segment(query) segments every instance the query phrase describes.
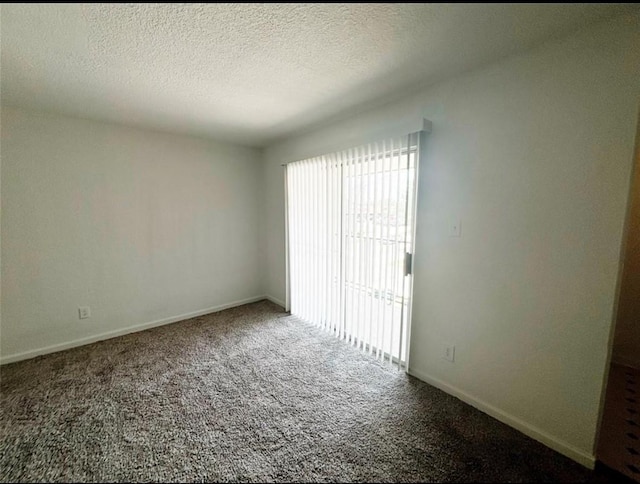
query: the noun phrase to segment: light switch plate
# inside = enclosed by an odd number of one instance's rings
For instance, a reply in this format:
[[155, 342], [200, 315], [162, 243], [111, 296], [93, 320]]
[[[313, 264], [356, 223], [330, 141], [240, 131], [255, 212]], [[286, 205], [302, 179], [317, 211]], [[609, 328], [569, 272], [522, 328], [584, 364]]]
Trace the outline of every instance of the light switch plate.
[[86, 319], [91, 317], [91, 312], [90, 307], [86, 306], [80, 306], [82, 307], [78, 307], [79, 319]]

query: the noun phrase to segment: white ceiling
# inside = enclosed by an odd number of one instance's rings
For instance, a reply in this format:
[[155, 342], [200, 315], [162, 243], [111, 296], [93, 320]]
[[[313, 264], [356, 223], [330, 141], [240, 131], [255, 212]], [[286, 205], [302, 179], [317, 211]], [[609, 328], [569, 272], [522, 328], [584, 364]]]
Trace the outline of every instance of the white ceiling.
[[539, 43], [634, 8], [630, 5], [592, 4], [130, 4], [3, 4], [1, 12], [1, 69], [2, 103], [70, 114], [78, 116], [206, 136], [258, 146], [309, 127], [354, 108], [378, 102], [385, 97], [426, 84], [531, 47]]

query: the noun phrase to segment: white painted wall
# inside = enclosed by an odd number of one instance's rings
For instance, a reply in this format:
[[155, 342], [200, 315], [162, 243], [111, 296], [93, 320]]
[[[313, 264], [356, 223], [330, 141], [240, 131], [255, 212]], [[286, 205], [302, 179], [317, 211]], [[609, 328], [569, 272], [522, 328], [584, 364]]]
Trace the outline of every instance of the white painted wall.
[[[417, 234], [414, 317], [411, 345], [411, 372], [436, 384], [587, 465], [592, 464], [599, 405], [606, 365], [631, 167], [640, 87], [640, 22], [637, 16], [621, 18], [424, 90], [384, 106], [269, 147], [265, 153], [264, 177], [266, 185], [264, 211], [267, 252], [266, 292], [284, 300], [284, 232], [282, 170], [280, 164], [339, 148], [418, 116], [433, 121], [421, 173]], [[450, 218], [462, 219], [462, 238], [453, 239], [446, 235]], [[456, 344], [456, 362], [452, 364], [439, 357], [444, 342]]]
[[[260, 296], [262, 291], [258, 257], [258, 222], [261, 199], [260, 154], [257, 150], [182, 136], [2, 107], [2, 299], [1, 356], [4, 361], [51, 346], [95, 339], [97, 334], [126, 332], [135, 325], [157, 321]], [[77, 307], [90, 305], [93, 318], [79, 321]]]

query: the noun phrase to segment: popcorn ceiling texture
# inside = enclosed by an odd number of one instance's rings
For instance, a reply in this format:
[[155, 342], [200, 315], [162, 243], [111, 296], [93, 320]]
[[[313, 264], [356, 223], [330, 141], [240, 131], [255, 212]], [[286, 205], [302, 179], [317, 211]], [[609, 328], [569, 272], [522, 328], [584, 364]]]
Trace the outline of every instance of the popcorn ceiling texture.
[[527, 48], [556, 35], [567, 34], [577, 28], [633, 8], [627, 5], [309, 4], [3, 4], [2, 9], [2, 102], [11, 105], [218, 138], [259, 147], [351, 109], [375, 103], [380, 99]]

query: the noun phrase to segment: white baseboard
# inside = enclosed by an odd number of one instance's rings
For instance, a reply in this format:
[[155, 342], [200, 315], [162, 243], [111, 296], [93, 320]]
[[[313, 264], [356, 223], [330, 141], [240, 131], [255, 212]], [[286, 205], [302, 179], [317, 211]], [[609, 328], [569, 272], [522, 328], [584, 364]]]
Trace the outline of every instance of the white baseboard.
[[58, 344], [40, 348], [2, 357], [0, 359], [0, 365], [11, 363], [36, 357], [42, 355], [61, 351], [128, 334], [200, 316], [267, 299], [267, 296], [261, 295], [208, 308], [184, 314], [150, 322], [139, 324], [116, 330], [106, 332]]
[[496, 419], [518, 430], [528, 436], [588, 468], [593, 469], [595, 465], [595, 456], [581, 450], [510, 414], [467, 393], [436, 378], [430, 376], [416, 369], [410, 368], [408, 373], [413, 376], [454, 396]]
[[283, 308], [285, 308], [285, 302], [270, 295], [266, 295], [265, 298], [270, 301], [282, 307]]

